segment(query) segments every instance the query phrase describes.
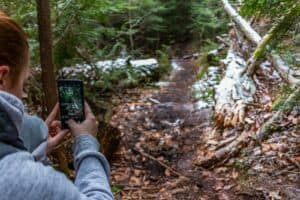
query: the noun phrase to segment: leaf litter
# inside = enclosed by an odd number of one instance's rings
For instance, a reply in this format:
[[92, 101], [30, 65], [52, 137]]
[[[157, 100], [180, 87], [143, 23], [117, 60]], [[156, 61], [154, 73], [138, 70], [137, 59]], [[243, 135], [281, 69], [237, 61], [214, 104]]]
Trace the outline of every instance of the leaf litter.
[[[161, 85], [159, 89], [136, 89], [128, 90], [122, 98], [120, 106], [116, 109], [111, 124], [122, 132], [122, 138], [120, 147], [112, 163], [112, 185], [122, 185], [122, 190], [115, 194], [116, 199], [232, 199], [299, 199], [299, 166], [300, 160], [299, 147], [299, 108], [295, 107], [290, 111], [285, 113], [276, 124], [276, 130], [269, 139], [258, 145], [252, 141], [242, 148], [242, 152], [206, 169], [197, 165], [198, 158], [210, 156], [219, 149], [235, 141], [242, 131], [255, 131], [267, 120], [272, 116], [272, 103], [278, 95], [278, 85], [281, 80], [278, 76], [274, 76], [274, 70], [262, 68], [257, 72], [254, 79], [257, 89], [254, 97], [256, 104], [251, 106], [246, 117], [247, 126], [231, 128], [221, 130], [214, 127], [212, 121], [212, 108], [199, 108], [190, 91], [192, 85], [195, 81], [198, 68], [192, 60], [175, 60], [182, 70], [178, 70], [174, 75], [169, 77], [168, 84]], [[250, 138], [256, 136], [250, 134]]]

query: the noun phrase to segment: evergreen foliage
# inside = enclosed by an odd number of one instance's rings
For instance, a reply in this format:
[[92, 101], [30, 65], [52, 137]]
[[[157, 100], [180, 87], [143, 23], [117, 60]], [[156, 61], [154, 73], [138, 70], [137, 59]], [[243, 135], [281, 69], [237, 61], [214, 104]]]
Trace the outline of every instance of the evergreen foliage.
[[[168, 45], [189, 40], [203, 40], [204, 37], [213, 36], [226, 28], [226, 18], [218, 0], [188, 0], [186, 1], [176, 0], [80, 0], [50, 0], [52, 12], [53, 44], [54, 46], [54, 61], [57, 68], [73, 65], [77, 63], [92, 63], [98, 60], [114, 58], [125, 52], [135, 57], [142, 57], [146, 54], [156, 55], [157, 50], [162, 49], [164, 44]], [[4, 10], [22, 24], [29, 36], [32, 53], [32, 65], [36, 66], [38, 62], [38, 42], [36, 18], [36, 2], [33, 0], [22, 0], [18, 1], [2, 0], [0, 3], [0, 9]]]
[[257, 15], [262, 16], [266, 16], [279, 17], [287, 13], [290, 8], [296, 3], [300, 2], [299, 0], [245, 0], [241, 9], [241, 13], [246, 16]]
[[227, 28], [227, 26], [226, 26], [229, 22], [228, 18], [222, 7], [221, 1], [217, 0], [203, 0], [199, 1], [193, 2], [191, 12], [192, 10], [192, 18], [191, 29], [194, 35], [201, 40], [209, 38], [214, 39], [212, 38], [221, 32], [226, 32]]

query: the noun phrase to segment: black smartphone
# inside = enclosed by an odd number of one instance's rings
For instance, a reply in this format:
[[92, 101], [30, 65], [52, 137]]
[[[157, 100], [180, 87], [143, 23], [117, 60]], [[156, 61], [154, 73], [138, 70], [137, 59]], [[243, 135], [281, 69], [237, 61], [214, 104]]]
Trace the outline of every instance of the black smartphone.
[[84, 99], [83, 82], [79, 80], [73, 80], [66, 79], [62, 80], [58, 80], [57, 83], [58, 87], [58, 91], [60, 110], [60, 117], [63, 129], [68, 129], [69, 127], [67, 123], [68, 119], [72, 119], [77, 122], [81, 122], [84, 121], [85, 117], [84, 106]]

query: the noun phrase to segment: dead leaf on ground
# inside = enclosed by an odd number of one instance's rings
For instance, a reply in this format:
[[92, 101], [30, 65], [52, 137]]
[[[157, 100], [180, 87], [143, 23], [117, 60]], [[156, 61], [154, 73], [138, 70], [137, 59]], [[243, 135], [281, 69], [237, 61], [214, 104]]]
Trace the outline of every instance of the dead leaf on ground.
[[216, 182], [213, 188], [217, 191], [219, 191], [223, 189], [224, 185], [222, 182], [218, 181], [219, 182]]
[[234, 179], [238, 178], [239, 174], [235, 169], [232, 171], [232, 178]]

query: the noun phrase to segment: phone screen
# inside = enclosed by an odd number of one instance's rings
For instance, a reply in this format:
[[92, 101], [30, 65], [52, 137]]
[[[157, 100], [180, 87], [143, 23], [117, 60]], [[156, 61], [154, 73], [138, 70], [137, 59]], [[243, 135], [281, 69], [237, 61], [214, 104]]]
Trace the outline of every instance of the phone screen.
[[63, 129], [69, 128], [67, 122], [69, 119], [73, 119], [77, 122], [81, 122], [85, 119], [84, 112], [84, 102], [83, 89], [83, 85], [82, 81], [76, 80], [59, 80], [58, 83], [58, 91], [59, 97], [60, 111], [62, 126]]

